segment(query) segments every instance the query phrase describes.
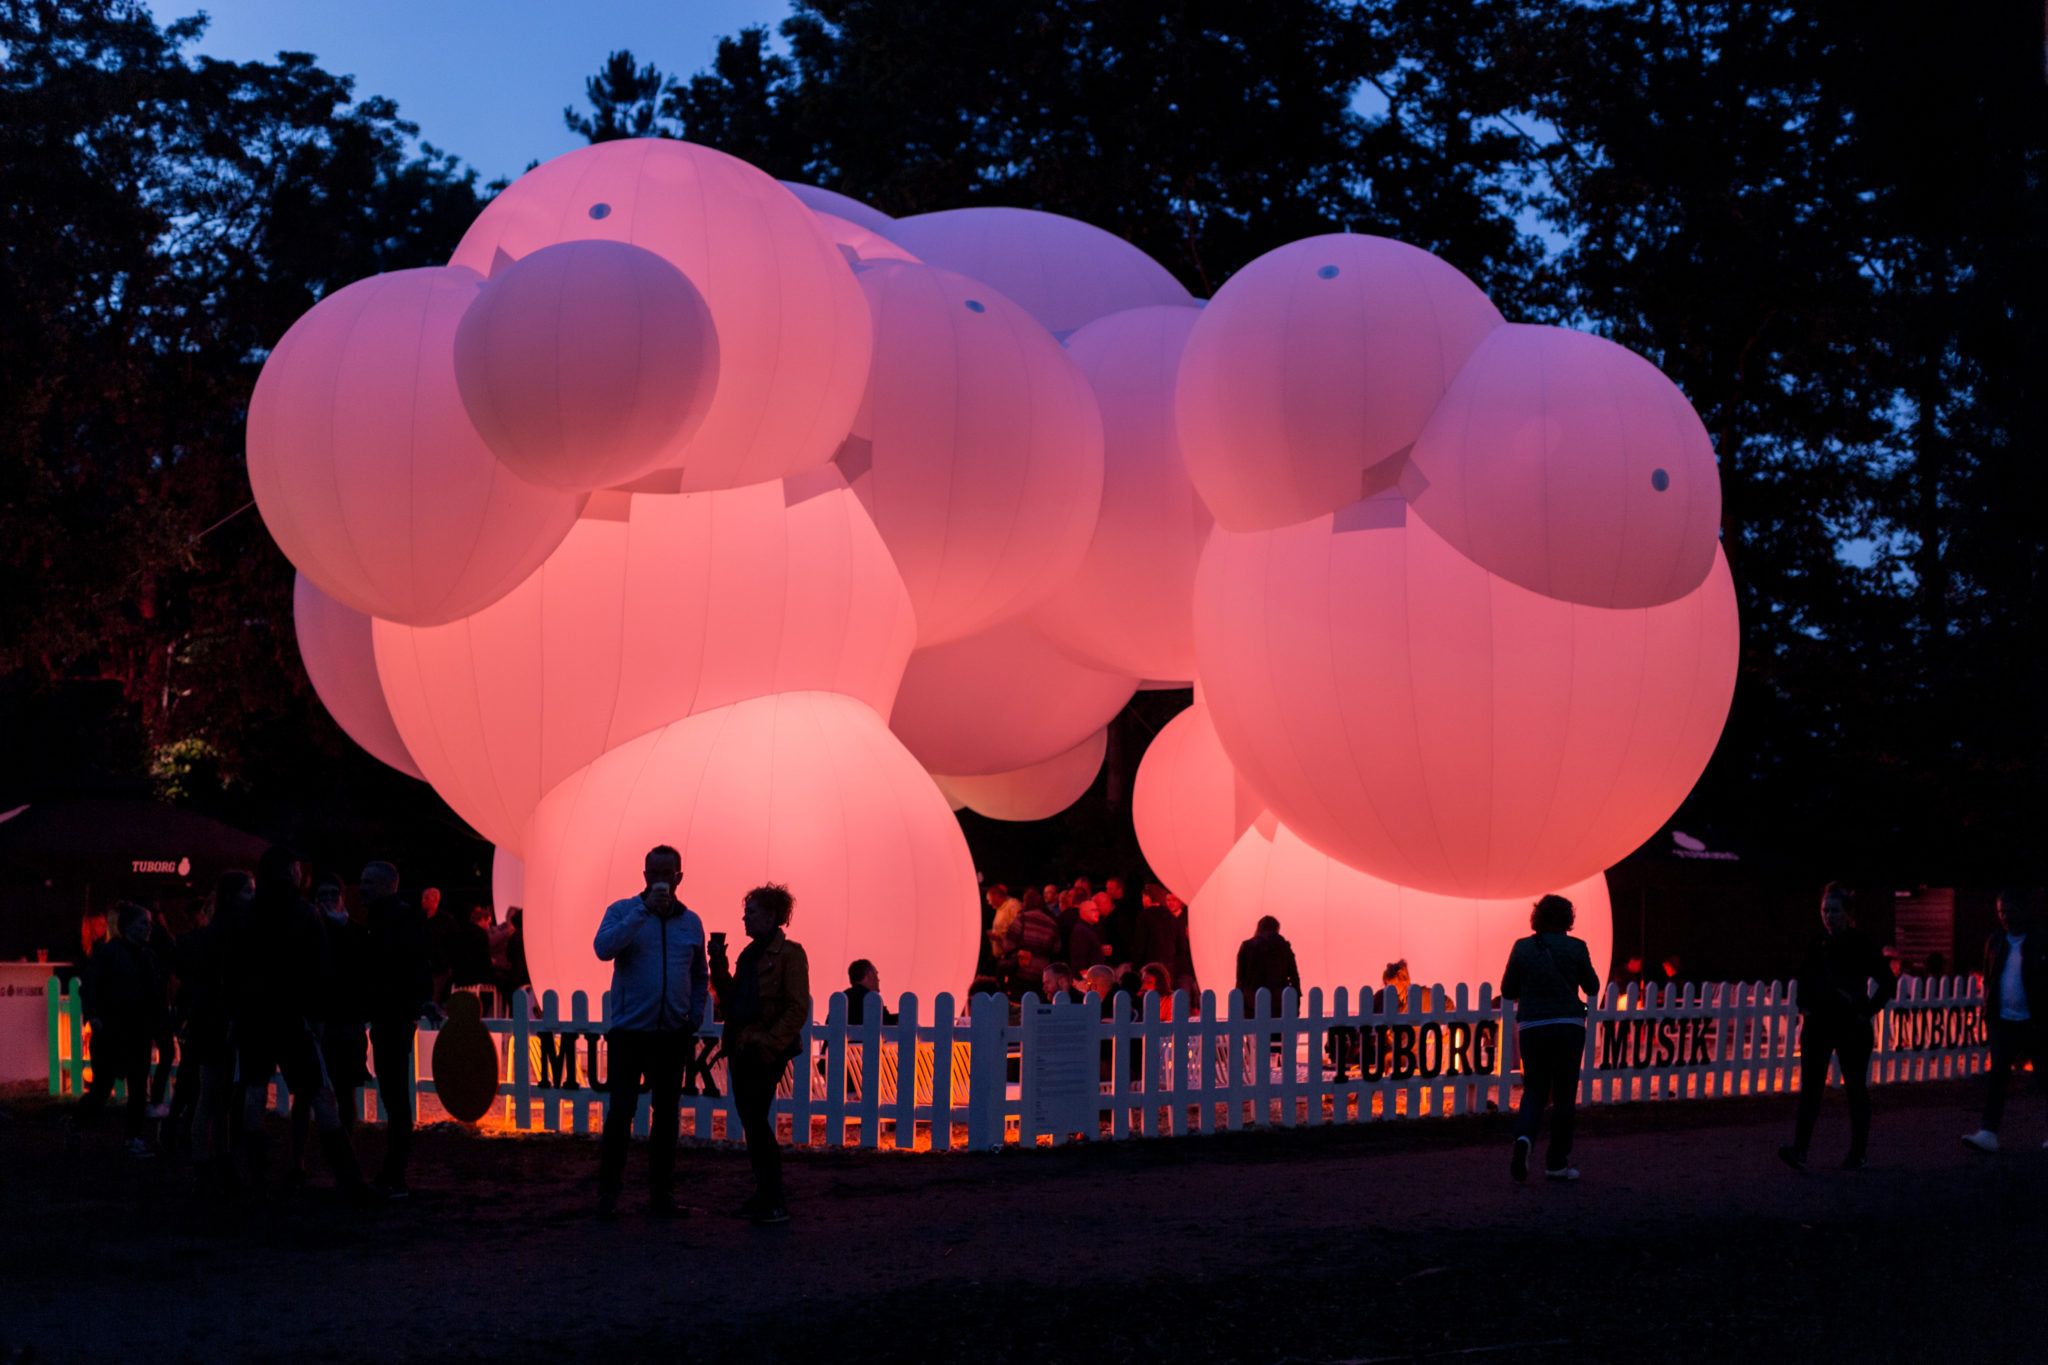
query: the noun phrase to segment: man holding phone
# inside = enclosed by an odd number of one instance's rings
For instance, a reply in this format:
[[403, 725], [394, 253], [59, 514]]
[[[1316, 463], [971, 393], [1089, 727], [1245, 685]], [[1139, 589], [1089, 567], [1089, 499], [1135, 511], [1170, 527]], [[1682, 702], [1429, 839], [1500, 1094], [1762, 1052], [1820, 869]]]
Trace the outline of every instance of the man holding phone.
[[708, 998], [705, 938], [702, 922], [675, 894], [683, 872], [678, 850], [662, 844], [645, 855], [643, 891], [609, 905], [593, 942], [597, 958], [614, 963], [607, 1039], [609, 1100], [600, 1151], [599, 1217], [614, 1217], [623, 1180], [627, 1144], [643, 1078], [651, 1097], [649, 1172], [651, 1211], [660, 1217], [677, 1214], [673, 1185], [682, 1079]]

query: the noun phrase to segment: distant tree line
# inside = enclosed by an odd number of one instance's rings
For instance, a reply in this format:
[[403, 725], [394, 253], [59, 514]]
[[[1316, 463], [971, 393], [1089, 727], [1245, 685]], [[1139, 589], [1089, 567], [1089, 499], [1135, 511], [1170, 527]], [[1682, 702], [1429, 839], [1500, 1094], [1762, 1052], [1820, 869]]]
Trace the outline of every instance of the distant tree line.
[[[1261, 251], [1317, 231], [1379, 232], [1429, 247], [1471, 275], [1512, 318], [1596, 329], [1642, 352], [1674, 376], [1706, 420], [1722, 462], [1725, 542], [1744, 600], [1746, 659], [1729, 732], [1686, 818], [1881, 879], [1969, 881], [2030, 874], [2048, 801], [2048, 653], [2043, 614], [2048, 239], [2040, 8], [1992, 4], [1311, 0], [1243, 4], [1057, 0], [975, 6], [929, 0], [797, 0], [776, 33], [749, 28], [722, 40], [710, 68], [681, 77], [618, 51], [565, 116], [584, 137], [684, 136], [902, 214], [972, 203], [1018, 204], [1076, 215], [1127, 236], [1205, 296]], [[309, 779], [357, 791], [377, 780], [316, 711], [289, 642], [288, 570], [250, 511], [240, 453], [242, 408], [265, 349], [323, 289], [372, 271], [441, 260], [491, 187], [414, 137], [395, 109], [299, 58], [228, 64], [188, 55], [195, 22], [159, 27], [135, 4], [0, 0], [0, 165], [9, 188], [0, 292], [0, 550], [13, 588], [0, 601], [0, 719], [96, 716], [90, 734], [41, 731], [18, 770], [46, 784], [72, 769], [181, 784], [196, 801], [295, 801]], [[1047, 837], [1071, 844], [1104, 819], [1101, 791]], [[1127, 747], [1141, 743], [1150, 715], [1127, 717]]]

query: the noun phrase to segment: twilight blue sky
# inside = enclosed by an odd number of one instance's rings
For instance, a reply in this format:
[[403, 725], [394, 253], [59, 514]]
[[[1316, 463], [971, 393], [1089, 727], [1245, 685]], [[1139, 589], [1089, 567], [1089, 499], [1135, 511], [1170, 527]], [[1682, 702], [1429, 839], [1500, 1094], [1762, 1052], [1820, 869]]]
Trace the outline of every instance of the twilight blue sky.
[[515, 176], [530, 162], [568, 151], [580, 141], [562, 125], [562, 107], [583, 102], [583, 84], [610, 51], [623, 47], [672, 75], [689, 74], [709, 64], [718, 38], [753, 22], [774, 27], [789, 11], [785, 0], [339, 0], [149, 0], [160, 23], [204, 10], [213, 23], [197, 50], [228, 60], [270, 59], [280, 50], [311, 51], [326, 70], [355, 76], [357, 94], [390, 96], [426, 140], [474, 165], [485, 178]]

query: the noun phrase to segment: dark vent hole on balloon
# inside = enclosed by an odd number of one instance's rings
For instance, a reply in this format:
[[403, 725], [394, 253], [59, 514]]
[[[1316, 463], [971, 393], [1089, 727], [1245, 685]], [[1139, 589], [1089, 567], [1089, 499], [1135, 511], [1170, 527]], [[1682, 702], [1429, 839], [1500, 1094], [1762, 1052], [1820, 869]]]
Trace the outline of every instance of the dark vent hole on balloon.
[[1340, 272], [1339, 267], [1333, 264], [1321, 266], [1317, 272], [1318, 277], [1326, 280], [1336, 278]]
[[986, 311], [985, 305], [979, 300], [970, 299], [965, 302], [965, 307], [970, 311], [978, 314]]
[[612, 210], [611, 206], [607, 203], [599, 202], [593, 204], [588, 211], [589, 217], [595, 220], [601, 220], [609, 216]]
[[1666, 491], [1670, 484], [1670, 476], [1664, 468], [1656, 468], [1651, 475], [1651, 483], [1654, 490], [1660, 492]]

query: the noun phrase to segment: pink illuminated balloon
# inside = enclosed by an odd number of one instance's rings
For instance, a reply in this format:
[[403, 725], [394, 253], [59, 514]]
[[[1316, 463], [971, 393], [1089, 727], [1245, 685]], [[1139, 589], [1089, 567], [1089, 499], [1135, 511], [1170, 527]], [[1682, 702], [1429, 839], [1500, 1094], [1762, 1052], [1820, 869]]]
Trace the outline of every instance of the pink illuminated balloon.
[[456, 335], [456, 373], [466, 408], [487, 445], [522, 479], [546, 486], [588, 491], [637, 477], [657, 466], [670, 443], [686, 441], [705, 418], [718, 380], [718, 341], [711, 314], [696, 286], [663, 257], [622, 242], [590, 240], [549, 245], [494, 272], [464, 317]]
[[1389, 881], [1456, 896], [1523, 896], [1581, 879], [1623, 858], [1677, 809], [1710, 758], [1729, 708], [1738, 662], [1736, 599], [1724, 559], [1693, 594], [1656, 608], [1613, 610], [1559, 602], [1491, 574], [1460, 555], [1395, 497], [1382, 496], [1276, 532], [1216, 533], [1204, 555], [1196, 586], [1196, 640], [1206, 700], [1225, 751], [1277, 817], [1318, 848]]
[[876, 232], [830, 213], [815, 211], [814, 216], [828, 236], [841, 250], [851, 264], [860, 265], [879, 260], [893, 260], [917, 263], [917, 257]]
[[1014, 621], [963, 640], [918, 650], [909, 660], [890, 720], [891, 727], [929, 771], [956, 777], [1004, 773], [1036, 764], [1072, 749], [1109, 722], [1136, 691], [1136, 679], [1087, 669], [1065, 658], [1030, 626]]
[[395, 726], [377, 679], [370, 618], [333, 600], [302, 574], [295, 578], [293, 603], [295, 631], [302, 660], [315, 691], [332, 718], [359, 746], [385, 764], [416, 779], [423, 776], [411, 758]]
[[838, 192], [803, 183], [784, 180], [779, 182], [808, 208], [820, 216], [830, 215], [876, 235], [887, 237], [896, 220], [860, 200]]
[[[1498, 984], [1513, 941], [1528, 934], [1533, 896], [1467, 900], [1400, 887], [1351, 868], [1318, 852], [1282, 824], [1270, 836], [1255, 827], [1246, 831], [1192, 903], [1189, 916], [1191, 946], [1202, 981], [1233, 982], [1237, 947], [1253, 934], [1259, 917], [1271, 913], [1295, 950], [1305, 990], [1321, 987], [1328, 1010], [1334, 989], [1345, 987], [1355, 1008], [1362, 990], [1378, 990], [1386, 964], [1406, 958], [1415, 985], [1469, 986], [1475, 1004], [1480, 983]], [[1596, 873], [1577, 882], [1552, 888], [1575, 903], [1574, 934], [1584, 939], [1604, 985], [1612, 948], [1612, 915], [1605, 875]]]
[[1091, 224], [1047, 212], [1003, 207], [970, 207], [916, 215], [895, 220], [884, 234], [926, 262], [970, 277], [1004, 294], [1061, 337], [1111, 313], [1155, 305], [1189, 306], [1193, 299], [1168, 270], [1127, 241]]
[[844, 692], [887, 715], [914, 640], [913, 614], [886, 550], [843, 480], [829, 467], [790, 480], [716, 493], [669, 495], [599, 494], [557, 553], [504, 600], [465, 620], [427, 630], [377, 623], [377, 666], [401, 734], [439, 794], [482, 834], [517, 854], [527, 814], [552, 786], [611, 748], [684, 716], [772, 692], [811, 688]]
[[1674, 600], [1699, 587], [1714, 562], [1721, 496], [1708, 432], [1676, 386], [1644, 358], [1601, 337], [1557, 328], [1506, 324], [1488, 335], [1460, 372], [1414, 446], [1415, 511], [1454, 547], [1489, 570], [1546, 596], [1603, 607], [1644, 607]]
[[875, 322], [874, 357], [866, 395], [839, 463], [887, 542], [916, 606], [920, 646], [958, 639], [1032, 608], [1079, 567], [1095, 528], [1103, 481], [1101, 425], [1093, 394], [1064, 351], [1031, 317], [984, 284], [929, 266], [882, 262], [862, 269], [857, 277]]
[[815, 1018], [855, 957], [873, 960], [888, 992], [915, 991], [926, 1002], [941, 991], [959, 993], [973, 971], [979, 935], [974, 868], [956, 820], [930, 779], [864, 702], [834, 693], [790, 692], [743, 702], [670, 724], [609, 752], [559, 785], [537, 806], [526, 839], [526, 923], [529, 961], [538, 987], [589, 992], [594, 1007], [611, 971], [593, 956], [592, 939], [606, 904], [640, 889], [642, 857], [655, 844], [671, 844], [683, 855], [682, 898], [714, 929], [743, 944], [740, 914], [744, 892], [770, 880], [788, 885], [797, 905], [788, 933], [808, 951]]
[[596, 238], [627, 242], [666, 258], [701, 291], [715, 325], [719, 352], [717, 383], [707, 415], [694, 434], [669, 441], [661, 463], [681, 468], [684, 491], [733, 487], [783, 476], [826, 462], [845, 437], [866, 376], [870, 331], [863, 302], [842, 256], [801, 202], [759, 169], [712, 149], [665, 138], [602, 142], [555, 158], [522, 175], [484, 209], [457, 247], [452, 263], [489, 273], [555, 243]]
[[1101, 516], [1083, 563], [1033, 615], [1032, 621], [1060, 647], [1094, 667], [1156, 679], [1193, 679], [1192, 591], [1195, 568], [1213, 520], [1190, 483], [1176, 440], [1173, 395], [1180, 354], [1199, 312], [1189, 307], [1152, 307], [1110, 315], [1084, 327], [1069, 339], [1066, 350], [1093, 387], [1103, 421], [1105, 474]]
[[247, 430], [248, 473], [256, 504], [275, 541], [297, 568], [329, 595], [365, 615], [423, 625], [449, 621], [483, 608], [513, 588], [559, 544], [575, 521], [582, 499], [571, 493], [538, 488], [512, 475], [484, 444], [463, 407], [454, 374], [454, 334], [482, 281], [468, 268], [404, 270], [359, 281], [326, 296], [290, 328], [267, 359], [250, 402]]
[[1008, 772], [979, 776], [944, 776], [935, 779], [956, 810], [963, 805], [991, 819], [1015, 822], [1044, 820], [1066, 809], [1087, 792], [1101, 768], [1107, 742], [1107, 730], [1099, 730], [1077, 746], [1042, 762]]
[[1200, 699], [1166, 724], [1147, 747], [1132, 788], [1132, 817], [1141, 852], [1161, 883], [1190, 902], [1245, 830], [1261, 815], [1264, 806], [1255, 792], [1238, 776], [1215, 733], [1206, 705]]
[[524, 865], [521, 859], [500, 847], [493, 851], [491, 882], [494, 907], [502, 919], [509, 908], [515, 906], [524, 907]]
[[1203, 311], [1183, 352], [1176, 397], [1181, 448], [1195, 487], [1220, 525], [1242, 531], [1272, 528], [1324, 515], [1376, 491], [1373, 480], [1415, 441], [1466, 358], [1503, 319], [1481, 291], [1456, 269], [1422, 249], [1371, 235], [1329, 235], [1289, 243], [1256, 259], [1231, 278]]

